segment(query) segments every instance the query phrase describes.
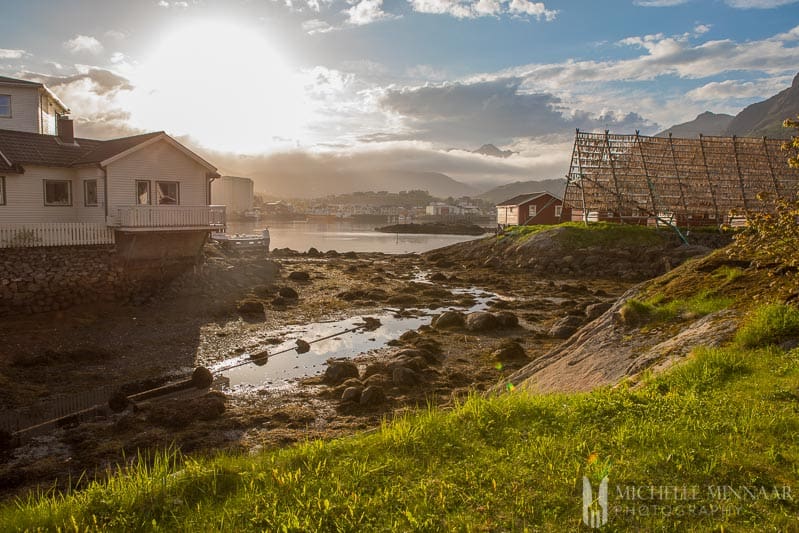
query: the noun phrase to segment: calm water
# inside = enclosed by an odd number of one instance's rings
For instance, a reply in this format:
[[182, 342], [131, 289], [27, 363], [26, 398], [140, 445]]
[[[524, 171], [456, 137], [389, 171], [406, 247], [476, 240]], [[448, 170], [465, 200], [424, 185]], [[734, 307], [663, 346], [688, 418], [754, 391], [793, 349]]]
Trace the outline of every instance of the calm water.
[[360, 252], [380, 252], [394, 254], [423, 252], [464, 241], [471, 240], [480, 237], [452, 235], [410, 235], [381, 233], [374, 231], [375, 224], [363, 224], [347, 222], [314, 222], [292, 221], [290, 222], [232, 222], [228, 224], [228, 233], [259, 233], [262, 228], [269, 227], [271, 241], [270, 249], [286, 247], [303, 252], [313, 247], [321, 251], [335, 250], [341, 252], [351, 251]]

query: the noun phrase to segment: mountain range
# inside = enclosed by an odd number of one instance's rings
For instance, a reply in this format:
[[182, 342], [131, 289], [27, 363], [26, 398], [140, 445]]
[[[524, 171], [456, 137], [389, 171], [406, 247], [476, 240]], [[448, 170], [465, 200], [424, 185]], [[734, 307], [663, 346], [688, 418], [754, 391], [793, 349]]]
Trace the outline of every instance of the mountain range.
[[699, 115], [692, 121], [673, 126], [655, 135], [666, 136], [670, 133], [677, 137], [695, 137], [700, 133], [707, 135], [714, 135], [750, 137], [759, 137], [766, 136], [776, 138], [790, 138], [790, 132], [781, 125], [786, 118], [795, 118], [799, 113], [799, 73], [794, 78], [791, 86], [766, 100], [749, 105], [736, 115], [718, 114], [706, 112]]
[[562, 198], [565, 192], [566, 183], [566, 179], [548, 179], [537, 181], [520, 181], [496, 187], [480, 194], [477, 198], [491, 202], [495, 204], [518, 195], [545, 191]]

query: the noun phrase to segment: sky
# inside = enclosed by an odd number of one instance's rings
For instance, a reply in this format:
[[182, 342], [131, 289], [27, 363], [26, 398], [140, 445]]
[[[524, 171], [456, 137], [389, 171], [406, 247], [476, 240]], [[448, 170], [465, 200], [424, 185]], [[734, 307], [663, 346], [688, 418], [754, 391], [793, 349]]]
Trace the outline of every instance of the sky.
[[[342, 172], [357, 168], [443, 172], [462, 182], [484, 186], [522, 180], [562, 177], [567, 171], [575, 129], [652, 134], [707, 111], [733, 114], [788, 87], [799, 69], [799, 0], [592, 0], [535, 2], [528, 0], [95, 0], [5, 0], [0, 21], [0, 75], [43, 81], [70, 107], [78, 136], [103, 139], [163, 129], [202, 154], [227, 173], [257, 173], [278, 157], [321, 162]], [[469, 153], [486, 142], [516, 152], [506, 160]]]

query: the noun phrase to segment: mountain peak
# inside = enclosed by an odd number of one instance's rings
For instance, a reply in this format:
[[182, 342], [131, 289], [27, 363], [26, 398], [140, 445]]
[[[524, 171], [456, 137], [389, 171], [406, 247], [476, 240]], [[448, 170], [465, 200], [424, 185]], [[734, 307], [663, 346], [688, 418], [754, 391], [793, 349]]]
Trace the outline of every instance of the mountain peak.
[[483, 145], [479, 148], [471, 152], [475, 153], [493, 157], [503, 158], [507, 158], [516, 153], [510, 150], [501, 150], [494, 145], [489, 143]]

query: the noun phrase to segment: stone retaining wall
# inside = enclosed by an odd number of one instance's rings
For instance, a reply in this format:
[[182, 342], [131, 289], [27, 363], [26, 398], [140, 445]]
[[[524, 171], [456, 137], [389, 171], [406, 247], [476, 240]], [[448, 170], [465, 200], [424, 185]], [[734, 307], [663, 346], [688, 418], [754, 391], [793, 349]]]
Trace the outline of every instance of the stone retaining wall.
[[195, 263], [196, 257], [171, 258], [167, 260], [126, 260], [113, 244], [96, 246], [71, 246], [7, 249], [0, 250], [0, 316], [35, 313], [65, 309], [76, 305], [101, 301], [128, 301], [158, 289]]

